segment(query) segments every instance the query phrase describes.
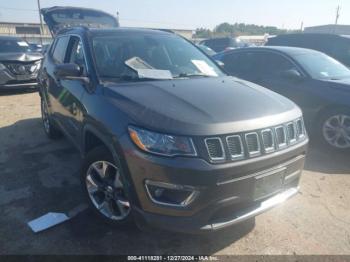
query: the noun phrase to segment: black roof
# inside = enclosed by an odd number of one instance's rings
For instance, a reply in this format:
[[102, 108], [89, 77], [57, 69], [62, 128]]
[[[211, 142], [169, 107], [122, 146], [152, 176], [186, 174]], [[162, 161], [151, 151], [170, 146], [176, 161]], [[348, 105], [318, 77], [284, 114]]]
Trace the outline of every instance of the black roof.
[[233, 52], [252, 51], [257, 51], [266, 50], [273, 51], [286, 54], [290, 56], [291, 56], [308, 53], [320, 53], [319, 51], [303, 48], [296, 47], [276, 46], [264, 46], [260, 47], [250, 47], [238, 49], [236, 49], [228, 51], [229, 53]]
[[283, 34], [269, 37], [269, 39], [278, 38], [287, 38], [306, 37], [312, 37], [335, 38], [342, 37], [349, 38], [350, 36], [346, 35], [342, 35], [326, 33], [313, 33], [309, 32], [311, 33], [299, 33]]

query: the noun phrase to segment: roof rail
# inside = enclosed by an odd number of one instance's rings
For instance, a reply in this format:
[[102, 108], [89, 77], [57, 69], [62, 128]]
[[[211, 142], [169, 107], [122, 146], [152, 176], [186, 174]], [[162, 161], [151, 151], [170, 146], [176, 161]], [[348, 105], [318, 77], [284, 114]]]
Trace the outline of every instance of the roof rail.
[[165, 29], [153, 28], [153, 30], [161, 31], [170, 33], [175, 34], [177, 34], [175, 32], [170, 29]]

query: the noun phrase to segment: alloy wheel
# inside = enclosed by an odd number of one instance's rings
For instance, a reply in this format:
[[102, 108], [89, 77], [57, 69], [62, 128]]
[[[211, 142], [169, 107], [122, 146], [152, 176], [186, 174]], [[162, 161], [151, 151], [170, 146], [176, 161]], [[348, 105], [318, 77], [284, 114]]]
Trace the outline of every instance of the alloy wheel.
[[99, 161], [92, 164], [88, 169], [86, 179], [86, 185], [88, 194], [95, 208], [102, 214], [106, 217], [110, 219], [119, 221], [125, 219], [129, 215], [130, 211], [130, 204], [127, 198], [125, 193], [124, 186], [121, 179], [120, 169], [111, 163], [107, 161]]
[[326, 141], [331, 145], [339, 149], [346, 149], [350, 148], [350, 116], [342, 114], [338, 114], [340, 115], [336, 115], [332, 116], [325, 121], [323, 125], [323, 135]]

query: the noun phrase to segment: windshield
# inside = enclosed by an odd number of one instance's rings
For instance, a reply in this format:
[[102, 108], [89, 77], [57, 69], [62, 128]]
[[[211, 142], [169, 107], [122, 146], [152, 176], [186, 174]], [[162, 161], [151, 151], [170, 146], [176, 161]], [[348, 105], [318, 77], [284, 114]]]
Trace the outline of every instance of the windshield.
[[298, 55], [295, 58], [314, 79], [333, 79], [335, 80], [350, 77], [350, 70], [345, 66], [336, 60], [324, 54], [320, 53], [311, 53]]
[[175, 35], [145, 34], [136, 33], [135, 35], [129, 34], [124, 34], [109, 36], [98, 36], [93, 38], [93, 47], [98, 74], [102, 78], [110, 78], [123, 79], [127, 76], [131, 79], [165, 79], [178, 78], [201, 77], [217, 77], [223, 75], [222, 71], [213, 62], [194, 46], [185, 40]]
[[7, 40], [0, 39], [0, 53], [17, 52], [27, 52], [29, 51], [29, 47], [28, 43], [20, 39], [16, 40], [13, 39]]

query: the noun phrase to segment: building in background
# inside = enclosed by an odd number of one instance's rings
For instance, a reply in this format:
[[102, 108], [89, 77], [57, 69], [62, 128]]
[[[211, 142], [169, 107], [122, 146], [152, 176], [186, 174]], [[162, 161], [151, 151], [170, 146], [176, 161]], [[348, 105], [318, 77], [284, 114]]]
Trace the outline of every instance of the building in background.
[[48, 28], [44, 23], [43, 28], [42, 36], [40, 33], [41, 33], [41, 29], [40, 24], [36, 23], [16, 23], [4, 22], [0, 22], [0, 35], [12, 36], [16, 36], [21, 37], [27, 41], [27, 42], [32, 43], [40, 44], [42, 39], [43, 44], [47, 44], [51, 42], [51, 36], [50, 32]]
[[251, 45], [260, 46], [266, 45], [265, 44], [270, 36], [269, 34], [265, 34], [263, 35], [255, 35], [239, 36], [238, 39], [239, 39], [245, 43], [247, 43]]
[[[39, 23], [20, 23], [0, 22], [0, 35], [12, 36], [16, 36], [21, 37], [30, 43], [34, 43], [39, 44], [41, 43], [41, 37], [42, 37], [43, 44], [49, 44], [52, 40], [50, 32], [45, 23], [43, 26], [43, 30], [42, 35], [40, 34], [41, 28]], [[191, 40], [194, 32], [193, 30], [183, 29], [166, 29], [180, 35], [190, 40]]]
[[309, 27], [305, 27], [304, 32], [305, 33], [318, 33], [331, 34], [346, 35], [350, 35], [350, 25], [335, 25], [329, 24], [331, 25], [325, 25]]

